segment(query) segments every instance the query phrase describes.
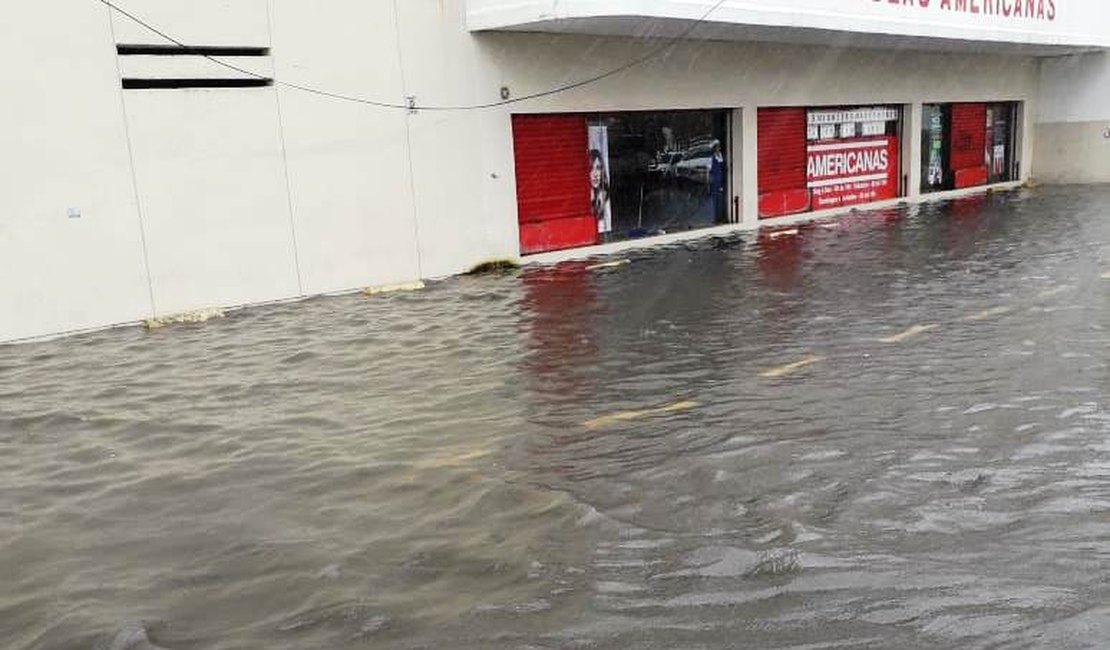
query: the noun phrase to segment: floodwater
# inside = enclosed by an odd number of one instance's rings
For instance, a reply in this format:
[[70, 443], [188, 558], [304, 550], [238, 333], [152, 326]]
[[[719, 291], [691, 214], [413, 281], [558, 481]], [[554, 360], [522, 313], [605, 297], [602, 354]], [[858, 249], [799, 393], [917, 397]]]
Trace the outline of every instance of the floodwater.
[[1110, 188], [1045, 188], [909, 209], [855, 213], [837, 222], [635, 253], [627, 264], [597, 268], [579, 264], [439, 282], [418, 293], [320, 299], [235, 312], [228, 319], [146, 332], [134, 327], [0, 350], [0, 646], [18, 649], [670, 648], [1099, 648], [1110, 639]]

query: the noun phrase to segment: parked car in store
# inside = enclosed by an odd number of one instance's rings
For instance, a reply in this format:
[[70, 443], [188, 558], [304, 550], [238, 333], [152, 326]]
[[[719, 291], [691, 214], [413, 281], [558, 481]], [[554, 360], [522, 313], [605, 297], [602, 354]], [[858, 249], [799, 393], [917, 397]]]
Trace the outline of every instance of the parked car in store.
[[683, 152], [662, 152], [658, 157], [649, 167], [649, 172], [660, 179], [673, 179], [677, 176], [676, 166], [683, 158]]
[[699, 144], [689, 149], [683, 156], [682, 160], [675, 165], [677, 176], [682, 179], [700, 184], [708, 185], [710, 181], [710, 171], [714, 147], [719, 145], [719, 141], [715, 140]]

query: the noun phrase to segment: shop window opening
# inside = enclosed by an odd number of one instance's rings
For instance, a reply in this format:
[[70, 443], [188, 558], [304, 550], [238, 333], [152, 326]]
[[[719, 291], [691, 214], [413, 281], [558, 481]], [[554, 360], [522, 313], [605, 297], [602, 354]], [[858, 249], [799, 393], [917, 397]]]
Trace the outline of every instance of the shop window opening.
[[896, 198], [902, 194], [900, 144], [902, 113], [901, 106], [876, 106], [760, 108], [758, 114], [759, 218], [769, 218], [868, 203]]
[[1019, 160], [1016, 150], [1019, 107], [1017, 102], [983, 103], [925, 104], [923, 110], [922, 149], [922, 178], [921, 189], [923, 193], [965, 188], [1012, 181], [1019, 178]]
[[573, 115], [516, 115], [513, 119], [522, 254], [527, 254], [653, 236], [729, 223], [730, 171], [728, 126], [731, 112], [725, 110], [655, 111]]

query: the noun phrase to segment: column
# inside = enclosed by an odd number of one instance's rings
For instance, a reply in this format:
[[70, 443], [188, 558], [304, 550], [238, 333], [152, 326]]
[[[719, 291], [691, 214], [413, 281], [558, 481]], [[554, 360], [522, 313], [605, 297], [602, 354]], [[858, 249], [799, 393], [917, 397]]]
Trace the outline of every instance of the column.
[[[759, 222], [758, 211], [759, 198], [758, 177], [758, 108], [751, 106], [737, 111], [741, 123], [739, 143], [739, 178], [735, 193], [741, 197], [741, 211], [740, 224], [751, 227], [757, 227]], [[738, 173], [734, 170], [734, 177]]]
[[907, 182], [905, 198], [915, 199], [921, 196], [923, 110], [922, 103], [916, 102], [911, 104], [906, 104], [903, 108], [904, 115], [902, 141], [902, 173]]

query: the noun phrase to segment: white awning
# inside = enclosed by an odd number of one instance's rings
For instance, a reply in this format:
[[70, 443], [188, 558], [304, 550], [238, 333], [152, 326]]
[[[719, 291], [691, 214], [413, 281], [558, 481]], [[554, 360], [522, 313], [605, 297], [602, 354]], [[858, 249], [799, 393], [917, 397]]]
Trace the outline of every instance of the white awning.
[[1050, 56], [1110, 47], [1110, 3], [1080, 0], [725, 0], [718, 6], [717, 0], [467, 0], [468, 26], [473, 31], [518, 31], [642, 37], [781, 42], [889, 49], [964, 50]]

